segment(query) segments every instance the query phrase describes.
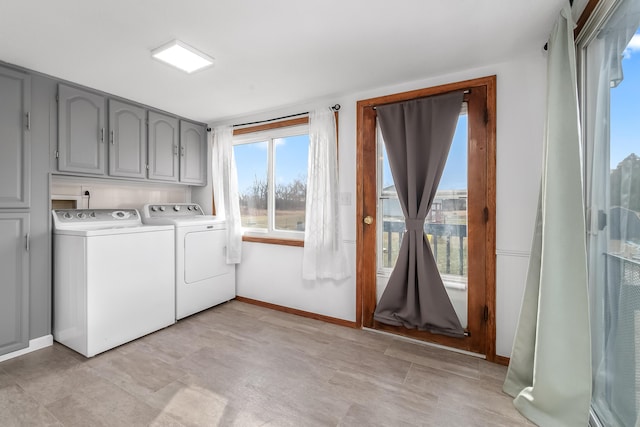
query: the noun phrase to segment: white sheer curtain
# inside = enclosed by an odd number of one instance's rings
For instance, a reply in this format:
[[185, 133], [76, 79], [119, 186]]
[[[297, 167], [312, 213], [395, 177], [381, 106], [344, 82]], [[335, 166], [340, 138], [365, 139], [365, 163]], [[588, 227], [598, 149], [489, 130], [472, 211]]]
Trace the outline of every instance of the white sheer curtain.
[[221, 126], [214, 129], [212, 152], [212, 175], [216, 215], [226, 218], [227, 232], [227, 241], [226, 260], [228, 264], [236, 264], [241, 262], [242, 237], [237, 178], [237, 173], [232, 144], [233, 136], [233, 128], [229, 126]]
[[591, 395], [591, 358], [584, 213], [575, 55], [571, 9], [567, 1], [557, 20], [549, 41], [546, 125], [543, 157], [544, 161], [538, 209], [524, 297], [509, 367], [503, 390], [514, 397], [514, 406], [529, 419], [541, 426], [584, 426], [588, 424]]
[[610, 163], [610, 122], [611, 90], [620, 84], [624, 78], [622, 62], [625, 49], [640, 25], [640, 0], [621, 0], [612, 15], [585, 49], [586, 82], [585, 107], [586, 112], [585, 133], [587, 228], [592, 329], [592, 351], [594, 380], [593, 403], [597, 415], [604, 424], [613, 426], [624, 425], [640, 425], [640, 350], [637, 341], [640, 309], [637, 283], [627, 280], [635, 261], [626, 258], [620, 247], [632, 238], [625, 233], [626, 216], [621, 213], [632, 211], [627, 203], [631, 198], [628, 188], [618, 187], [617, 199], [621, 200], [613, 206], [611, 202], [613, 194], [611, 182], [612, 170]]
[[339, 280], [349, 277], [350, 273], [342, 239], [338, 202], [339, 194], [336, 126], [334, 113], [329, 107], [311, 112], [309, 118], [309, 137], [310, 141], [308, 159], [308, 176], [307, 181], [305, 231], [302, 272], [304, 280], [330, 279]]

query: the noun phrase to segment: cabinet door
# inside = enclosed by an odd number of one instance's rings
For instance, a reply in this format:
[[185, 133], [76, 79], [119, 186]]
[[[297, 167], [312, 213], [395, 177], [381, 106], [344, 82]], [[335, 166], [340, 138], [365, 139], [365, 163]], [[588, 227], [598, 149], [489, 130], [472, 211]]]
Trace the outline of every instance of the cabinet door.
[[29, 213], [0, 213], [0, 268], [1, 276], [0, 285], [0, 354], [6, 354], [27, 347], [29, 339], [28, 334], [28, 300], [29, 294], [28, 265]]
[[59, 138], [58, 143], [58, 167], [59, 171], [76, 172], [103, 175], [105, 171], [105, 149], [104, 145], [105, 133], [105, 101], [104, 97], [79, 89], [59, 84], [58, 125]]
[[148, 116], [149, 142], [148, 147], [149, 179], [176, 182], [179, 177], [178, 171], [179, 165], [178, 159], [179, 141], [179, 124], [176, 118], [152, 111], [149, 111]]
[[0, 145], [2, 152], [0, 156], [0, 208], [14, 208], [29, 207], [30, 185], [29, 186], [30, 170], [30, 105], [31, 97], [30, 90], [31, 86], [30, 77], [23, 73], [0, 67]]
[[206, 184], [206, 173], [207, 169], [206, 164], [207, 151], [206, 138], [206, 128], [203, 126], [182, 120], [180, 122], [180, 181], [186, 183], [200, 185]]
[[146, 150], [146, 109], [114, 100], [109, 100], [109, 174], [113, 176], [140, 178], [146, 178], [146, 161], [147, 157]]

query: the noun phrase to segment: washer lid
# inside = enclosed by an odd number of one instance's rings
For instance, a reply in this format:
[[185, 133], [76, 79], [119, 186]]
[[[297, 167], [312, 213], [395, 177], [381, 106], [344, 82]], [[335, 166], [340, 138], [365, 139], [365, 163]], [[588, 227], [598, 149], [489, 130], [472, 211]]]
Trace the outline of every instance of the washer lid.
[[94, 236], [120, 235], [124, 234], [145, 233], [164, 231], [174, 231], [174, 225], [130, 225], [128, 226], [112, 226], [83, 228], [83, 227], [70, 228], [54, 229], [54, 234], [59, 235], [65, 235], [89, 237]]

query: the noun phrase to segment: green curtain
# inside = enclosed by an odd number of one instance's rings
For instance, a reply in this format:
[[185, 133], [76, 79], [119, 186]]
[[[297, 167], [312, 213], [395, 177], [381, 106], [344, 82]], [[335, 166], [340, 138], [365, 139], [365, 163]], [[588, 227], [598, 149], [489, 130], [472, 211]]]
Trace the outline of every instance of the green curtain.
[[570, 5], [566, 3], [558, 18], [549, 41], [546, 126], [543, 159], [543, 169], [537, 215], [524, 297], [509, 367], [503, 390], [514, 398], [514, 405], [527, 418], [542, 426], [584, 426], [588, 424], [591, 395], [591, 355], [582, 174], [574, 39]]

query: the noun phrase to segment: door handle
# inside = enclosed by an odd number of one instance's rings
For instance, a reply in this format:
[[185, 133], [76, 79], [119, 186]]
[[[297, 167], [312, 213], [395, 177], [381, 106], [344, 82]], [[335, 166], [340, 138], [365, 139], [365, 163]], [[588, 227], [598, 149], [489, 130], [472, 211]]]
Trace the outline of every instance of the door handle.
[[368, 215], [364, 217], [363, 222], [367, 225], [371, 225], [373, 222], [373, 218], [370, 216]]

